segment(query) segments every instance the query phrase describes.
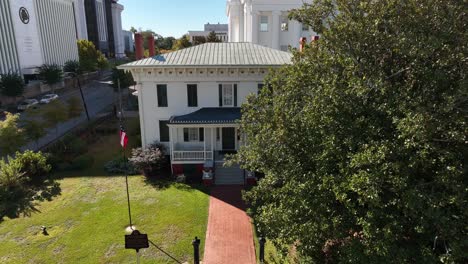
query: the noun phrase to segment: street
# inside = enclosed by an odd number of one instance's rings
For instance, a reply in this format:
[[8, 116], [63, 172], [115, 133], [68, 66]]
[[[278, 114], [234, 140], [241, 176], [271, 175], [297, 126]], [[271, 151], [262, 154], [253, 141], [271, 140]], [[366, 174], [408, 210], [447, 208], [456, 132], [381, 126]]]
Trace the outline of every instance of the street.
[[[114, 94], [113, 89], [110, 85], [109, 77], [105, 79], [93, 81], [82, 87], [83, 92], [88, 109], [89, 115], [91, 119], [97, 116], [107, 108], [113, 104]], [[43, 137], [37, 142], [30, 142], [21, 148], [21, 150], [31, 149], [32, 150], [37, 150], [60, 137], [76, 126], [87, 121], [86, 115], [84, 109], [80, 117], [68, 120], [68, 121], [59, 124], [57, 128], [51, 128], [47, 129], [47, 135]], [[65, 103], [72, 97], [77, 97], [81, 99], [79, 88], [60, 95], [59, 100]]]

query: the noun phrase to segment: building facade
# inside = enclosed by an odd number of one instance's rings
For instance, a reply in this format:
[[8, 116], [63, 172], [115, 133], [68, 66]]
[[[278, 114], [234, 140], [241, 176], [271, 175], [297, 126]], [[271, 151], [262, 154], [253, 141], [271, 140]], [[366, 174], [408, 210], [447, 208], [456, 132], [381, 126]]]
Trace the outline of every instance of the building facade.
[[304, 2], [312, 2], [309, 0], [227, 0], [226, 13], [228, 17], [229, 29], [229, 42], [249, 42], [284, 51], [287, 51], [289, 46], [297, 48], [299, 45], [299, 38], [305, 37], [309, 39], [316, 34], [306, 26], [296, 21], [287, 19], [289, 10], [296, 8], [300, 8]]
[[75, 5], [75, 1], [71, 0], [4, 0], [0, 2], [0, 12], [2, 20], [0, 24], [1, 41], [0, 52], [0, 73], [15, 72], [25, 75], [37, 74], [37, 68], [44, 64], [57, 64], [62, 65], [69, 60], [78, 60], [78, 51], [76, 43], [77, 35], [77, 29], [75, 17], [76, 13]]
[[250, 43], [208, 43], [119, 66], [119, 68], [130, 71], [137, 83], [142, 141], [143, 146], [148, 146], [156, 141], [166, 145], [174, 171], [180, 170], [180, 166], [193, 165], [201, 166], [207, 162], [214, 162], [216, 169], [217, 184], [230, 183], [243, 183], [243, 175], [240, 168], [229, 168], [230, 172], [222, 173], [223, 153], [236, 151], [244, 142], [237, 122], [241, 116], [240, 107], [249, 94], [256, 94], [263, 86], [262, 82], [269, 69], [281, 66], [291, 62], [291, 54]]
[[228, 42], [228, 24], [223, 24], [217, 23], [219, 24], [212, 24], [208, 23], [204, 25], [204, 30], [202, 31], [189, 31], [188, 33], [190, 40], [190, 42], [193, 42], [195, 37], [207, 37], [211, 32], [215, 32], [216, 35], [221, 42]]
[[134, 44], [133, 33], [130, 31], [123, 30], [124, 48], [124, 52], [134, 52], [135, 48]]

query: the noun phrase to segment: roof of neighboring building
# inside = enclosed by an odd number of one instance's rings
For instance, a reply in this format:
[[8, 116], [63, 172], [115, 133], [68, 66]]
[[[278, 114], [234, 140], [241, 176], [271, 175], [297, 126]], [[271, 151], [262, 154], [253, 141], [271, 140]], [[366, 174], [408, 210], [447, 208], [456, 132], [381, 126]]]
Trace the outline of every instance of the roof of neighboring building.
[[278, 50], [251, 43], [243, 42], [230, 42], [228, 43], [207, 43], [175, 51], [136, 61], [119, 66], [120, 69], [126, 69], [146, 67], [193, 67], [224, 66], [278, 66], [291, 63], [292, 54], [291, 53]]
[[171, 117], [168, 124], [233, 124], [237, 122], [241, 117], [241, 112], [239, 107], [208, 107], [206, 108], [202, 108], [192, 113], [186, 115], [176, 116]]

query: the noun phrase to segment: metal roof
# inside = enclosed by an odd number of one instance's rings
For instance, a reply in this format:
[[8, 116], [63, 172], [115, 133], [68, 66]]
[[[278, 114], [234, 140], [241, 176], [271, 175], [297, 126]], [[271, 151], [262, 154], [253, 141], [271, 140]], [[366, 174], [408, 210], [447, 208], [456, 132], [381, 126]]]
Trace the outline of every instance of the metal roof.
[[144, 59], [125, 64], [117, 68], [124, 69], [147, 67], [184, 67], [235, 66], [278, 66], [291, 63], [292, 54], [291, 53], [278, 50], [251, 43], [241, 42], [232, 42], [228, 43], [207, 43]]
[[241, 117], [241, 112], [239, 107], [208, 107], [206, 108], [202, 108], [196, 111], [186, 115], [176, 116], [171, 117], [168, 124], [235, 124]]

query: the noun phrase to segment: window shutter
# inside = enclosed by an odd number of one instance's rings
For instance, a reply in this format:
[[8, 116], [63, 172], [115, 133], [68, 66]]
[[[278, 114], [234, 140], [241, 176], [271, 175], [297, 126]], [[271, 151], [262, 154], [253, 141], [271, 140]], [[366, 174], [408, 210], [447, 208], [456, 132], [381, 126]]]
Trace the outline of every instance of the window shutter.
[[199, 141], [202, 142], [204, 141], [204, 128], [199, 128]]
[[233, 87], [234, 91], [234, 107], [237, 107], [237, 84], [234, 84], [234, 89]]
[[188, 142], [189, 140], [189, 135], [188, 128], [184, 128], [183, 130], [184, 138], [184, 142]]
[[219, 84], [219, 105], [220, 107], [223, 105], [222, 98], [223, 100], [222, 95], [222, 84]]
[[192, 106], [191, 105], [191, 86], [189, 85], [187, 85], [187, 99], [188, 107]]

